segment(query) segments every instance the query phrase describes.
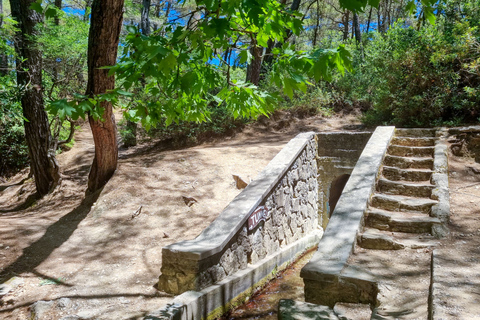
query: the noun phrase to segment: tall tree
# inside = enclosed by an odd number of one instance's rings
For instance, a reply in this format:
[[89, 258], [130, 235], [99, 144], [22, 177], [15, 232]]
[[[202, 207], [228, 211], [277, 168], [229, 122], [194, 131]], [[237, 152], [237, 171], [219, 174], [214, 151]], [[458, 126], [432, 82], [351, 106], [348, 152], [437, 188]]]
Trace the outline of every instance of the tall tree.
[[43, 22], [43, 16], [30, 8], [34, 0], [10, 0], [12, 15], [18, 23], [18, 32], [15, 42], [15, 46], [17, 53], [17, 84], [22, 89], [21, 102], [24, 117], [25, 135], [28, 147], [31, 167], [35, 181], [36, 188], [38, 195], [45, 195], [54, 188], [60, 179], [59, 168], [55, 157], [55, 153], [51, 148], [52, 141], [49, 126], [48, 118], [44, 108], [42, 80], [42, 53], [37, 47], [35, 41], [37, 34], [36, 24]]
[[[0, 52], [0, 76], [3, 76], [7, 74], [8, 72], [8, 61], [7, 56], [4, 52]], [[4, 15], [3, 8], [3, 0], [0, 0], [0, 28], [2, 27], [3, 23], [3, 13]]]
[[[122, 26], [124, 0], [94, 0], [92, 4], [91, 21], [89, 34], [88, 57], [88, 79], [86, 95], [91, 96], [104, 93], [115, 88], [115, 77], [108, 75], [108, 70], [100, 68], [107, 66], [113, 66], [116, 62], [120, 31]], [[93, 192], [103, 187], [116, 170], [118, 158], [117, 133], [112, 103], [109, 101], [101, 101], [101, 106], [104, 110], [100, 119], [91, 114], [88, 116], [95, 144], [95, 154], [88, 181], [88, 191]]]
[[355, 12], [353, 16], [353, 30], [357, 43], [361, 42], [361, 35], [359, 19], [358, 13]]
[[140, 27], [142, 31], [142, 34], [146, 35], [150, 35], [150, 22], [149, 15], [151, 3], [151, 0], [144, 0], [142, 1], [141, 18]]

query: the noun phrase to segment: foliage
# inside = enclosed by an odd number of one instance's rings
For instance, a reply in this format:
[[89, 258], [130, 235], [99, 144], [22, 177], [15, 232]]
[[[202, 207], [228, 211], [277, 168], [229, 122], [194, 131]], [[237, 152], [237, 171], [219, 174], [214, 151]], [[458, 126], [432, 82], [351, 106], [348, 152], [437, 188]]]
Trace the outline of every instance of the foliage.
[[480, 113], [479, 104], [480, 75], [479, 68], [480, 56], [478, 16], [459, 17], [450, 21], [441, 16], [436, 26], [426, 26], [417, 30], [399, 21], [383, 36], [376, 33], [364, 48], [352, 47], [354, 72], [342, 78], [338, 77], [334, 84], [334, 90], [340, 93], [347, 104], [369, 105], [373, 108], [363, 117], [366, 124], [394, 124], [400, 126], [434, 126], [443, 124], [452, 125], [470, 121], [476, 121]]
[[43, 81], [47, 100], [51, 101], [64, 98], [69, 97], [75, 92], [80, 92], [84, 90], [86, 83], [86, 67], [88, 39], [88, 23], [80, 19], [76, 16], [67, 14], [58, 9], [50, 8], [56, 11], [56, 17], [61, 22], [57, 25], [53, 19], [46, 19], [45, 23], [39, 26], [40, 30], [40, 35], [37, 40], [42, 49], [44, 68]]
[[[28, 151], [25, 143], [23, 127], [23, 120], [21, 108], [18, 102], [19, 93], [21, 89], [16, 86], [15, 73], [8, 71], [5, 76], [0, 76], [0, 171], [0, 176], [7, 176], [13, 174], [18, 170], [24, 167], [28, 162]], [[10, 58], [14, 57], [14, 51], [13, 46], [9, 45], [16, 30], [14, 21], [9, 18], [5, 18], [0, 29], [0, 52], [4, 52]]]
[[[272, 111], [280, 92], [267, 92], [250, 83], [234, 77], [232, 70], [252, 61], [251, 45], [266, 48], [269, 40], [284, 42], [288, 37], [287, 30], [299, 35], [302, 30], [302, 22], [295, 12], [290, 12], [277, 1], [210, 1], [198, 0], [194, 11], [190, 13], [189, 21], [173, 22], [162, 32], [155, 33], [151, 36], [144, 36], [134, 27], [127, 27], [130, 32], [125, 39], [123, 51], [118, 64], [111, 68], [111, 74], [115, 73], [121, 88], [107, 94], [109, 100], [117, 99], [119, 95], [127, 96], [131, 103], [126, 107], [130, 118], [140, 122], [148, 129], [158, 123], [169, 125], [173, 122], [184, 121], [203, 121], [212, 119], [209, 106], [215, 104], [231, 113], [235, 117], [255, 117]], [[337, 68], [342, 72], [350, 68], [349, 54], [343, 46], [333, 50], [296, 51], [293, 45], [286, 44], [274, 49], [273, 54], [278, 58], [271, 72], [271, 78], [284, 93], [291, 97], [295, 89], [305, 91], [308, 83], [308, 75], [318, 80], [322, 78], [329, 79], [332, 69]], [[76, 118], [86, 112], [92, 112], [106, 96], [69, 101], [65, 100], [52, 104], [51, 111]], [[136, 98], [139, 88], [149, 97], [148, 102]], [[231, 58], [234, 51], [236, 59]]]

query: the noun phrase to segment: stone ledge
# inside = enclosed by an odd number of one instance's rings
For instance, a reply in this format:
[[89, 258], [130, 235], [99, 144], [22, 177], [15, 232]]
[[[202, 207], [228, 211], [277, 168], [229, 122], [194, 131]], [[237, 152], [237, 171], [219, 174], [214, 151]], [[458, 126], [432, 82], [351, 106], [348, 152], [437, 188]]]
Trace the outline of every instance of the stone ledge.
[[249, 216], [272, 190], [295, 161], [307, 144], [315, 135], [313, 132], [299, 134], [286, 145], [274, 158], [267, 166], [221, 213], [198, 237], [193, 240], [188, 240], [175, 243], [163, 248], [163, 251], [167, 250], [173, 252], [179, 257], [192, 260], [202, 260], [217, 253], [221, 252], [231, 239], [240, 230], [247, 220]]
[[[325, 304], [321, 297], [307, 297], [307, 291], [311, 291], [323, 281], [335, 281], [339, 279], [348, 259], [354, 248], [359, 230], [363, 226], [364, 213], [367, 207], [370, 196], [375, 187], [378, 172], [390, 141], [394, 133], [394, 127], [378, 127], [372, 135], [360, 157], [348, 181], [333, 213], [322, 240], [318, 244], [319, 248], [313, 257], [301, 271], [301, 276], [305, 282], [306, 302]], [[341, 296], [337, 296], [338, 302], [344, 302]], [[325, 301], [331, 305], [333, 301]]]
[[442, 223], [433, 227], [432, 230], [433, 235], [439, 238], [447, 236], [449, 232], [447, 224], [449, 220], [450, 214], [449, 191], [448, 172], [448, 163], [446, 139], [448, 132], [447, 128], [440, 128], [437, 132], [437, 140], [435, 145], [434, 160], [434, 172], [431, 178], [431, 183], [436, 186], [432, 191], [432, 199], [438, 200], [438, 204], [432, 206], [431, 216], [439, 219]]
[[318, 231], [303, 238], [281, 249], [275, 254], [264, 259], [255, 264], [249, 266], [245, 269], [239, 271], [216, 284], [199, 291], [188, 291], [176, 297], [171, 304], [160, 310], [151, 313], [143, 319], [146, 320], [181, 320], [204, 319], [213, 319], [218, 317], [226, 312], [232, 307], [243, 302], [245, 298], [253, 294], [257, 288], [273, 278], [277, 272], [284, 269], [291, 263], [297, 259], [299, 255], [305, 252], [316, 245], [322, 236], [322, 230]]

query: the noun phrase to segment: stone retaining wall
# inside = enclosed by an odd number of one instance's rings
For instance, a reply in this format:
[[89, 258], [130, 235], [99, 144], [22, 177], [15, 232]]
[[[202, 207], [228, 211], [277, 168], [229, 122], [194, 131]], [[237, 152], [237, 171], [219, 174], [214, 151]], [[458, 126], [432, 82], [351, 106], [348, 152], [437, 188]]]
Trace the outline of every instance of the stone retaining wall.
[[290, 141], [259, 175], [255, 180], [226, 207], [216, 220], [195, 239], [176, 243], [162, 249], [162, 273], [159, 280], [159, 289], [169, 293], [178, 294], [191, 290], [200, 290], [216, 283], [242, 269], [246, 269], [249, 264], [253, 264], [304, 237], [318, 231], [318, 213], [317, 150], [316, 135], [312, 132], [300, 134]]
[[332, 182], [343, 175], [350, 175], [366, 144], [372, 133], [373, 132], [331, 132], [327, 133], [317, 133], [318, 147], [318, 156], [317, 160], [318, 176], [319, 222], [323, 228], [326, 228], [329, 220], [331, 203], [330, 205], [329, 200]]
[[394, 127], [378, 127], [369, 140], [355, 166], [341, 196], [323, 236], [318, 245], [318, 249], [312, 258], [302, 269], [300, 275], [304, 279], [305, 289], [305, 301], [307, 302], [329, 306], [333, 308], [336, 302], [361, 303], [367, 303], [374, 304], [378, 290], [376, 282], [366, 270], [360, 270], [356, 268], [347, 266], [347, 261], [354, 248], [359, 230], [363, 224], [364, 214], [373, 189], [374, 189], [378, 173], [388, 146], [394, 134]]

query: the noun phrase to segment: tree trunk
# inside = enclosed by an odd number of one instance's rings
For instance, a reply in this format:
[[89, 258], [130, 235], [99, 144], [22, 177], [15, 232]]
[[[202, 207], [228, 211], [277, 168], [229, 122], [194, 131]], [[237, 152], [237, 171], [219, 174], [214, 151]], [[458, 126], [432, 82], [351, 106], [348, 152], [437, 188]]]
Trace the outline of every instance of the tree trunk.
[[342, 21], [343, 19], [344, 28], [343, 35], [343, 39], [345, 42], [348, 38], [349, 32], [349, 21], [350, 11], [346, 10], [345, 11]]
[[383, 33], [382, 23], [381, 16], [381, 10], [380, 12], [381, 8], [379, 4], [379, 7], [377, 9], [377, 30], [379, 33]]
[[353, 20], [353, 26], [356, 42], [359, 43], [361, 42], [361, 34], [359, 21], [358, 14], [356, 13], [354, 13]]
[[316, 23], [314, 31], [314, 35], [312, 43], [312, 47], [315, 48], [317, 43], [318, 34], [320, 23], [320, 18], [321, 14], [320, 9], [320, 4], [318, 0], [317, 0], [316, 17]]
[[247, 70], [246, 81], [256, 85], [258, 85], [260, 81], [260, 72], [262, 64], [263, 47], [261, 47], [257, 46], [256, 42], [253, 38], [251, 45], [250, 46], [250, 50], [252, 57], [251, 63], [248, 65]]
[[[61, 10], [62, 8], [62, 0], [55, 0], [54, 3], [55, 7], [56, 7]], [[54, 19], [55, 23], [55, 25], [57, 25], [58, 26], [60, 22], [59, 17], [57, 14]]]
[[143, 3], [141, 13], [141, 19], [140, 26], [142, 34], [146, 35], [150, 35], [150, 25], [149, 14], [151, 2], [151, 0], [143, 0], [142, 3]]
[[368, 33], [370, 28], [371, 18], [373, 9], [373, 5], [372, 7], [371, 5], [368, 17], [366, 29], [366, 33]]
[[[123, 10], [124, 0], [94, 0], [92, 6], [91, 20], [89, 33], [88, 56], [88, 79], [86, 95], [91, 96], [104, 93], [115, 88], [115, 80], [114, 76], [108, 76], [108, 70], [100, 69], [101, 67], [114, 65], [116, 61], [120, 31], [122, 26]], [[100, 106], [104, 109], [102, 119], [96, 119], [91, 115], [89, 115], [89, 122], [92, 130], [95, 146], [95, 155], [89, 175], [88, 186], [88, 192], [94, 192], [103, 187], [108, 181], [114, 173], [117, 167], [118, 155], [118, 150], [116, 134], [116, 126], [114, 117], [112, 104], [107, 101], [103, 101]]]
[[17, 82], [19, 87], [26, 86], [21, 96], [21, 101], [24, 117], [25, 135], [28, 147], [31, 166], [31, 171], [34, 177], [37, 192], [41, 197], [51, 191], [58, 183], [60, 179], [59, 168], [55, 158], [55, 152], [50, 148], [52, 143], [47, 114], [44, 109], [42, 81], [42, 55], [35, 43], [36, 30], [35, 25], [42, 22], [42, 16], [35, 11], [28, 9], [35, 0], [10, 0], [12, 15], [17, 22], [19, 31], [15, 43], [16, 50], [18, 55], [17, 64]]
[[[0, 54], [0, 76], [3, 76], [7, 75], [8, 71], [8, 60], [7, 55], [3, 52], [1, 53]], [[3, 0], [0, 0], [0, 28], [2, 27], [3, 23]]]

